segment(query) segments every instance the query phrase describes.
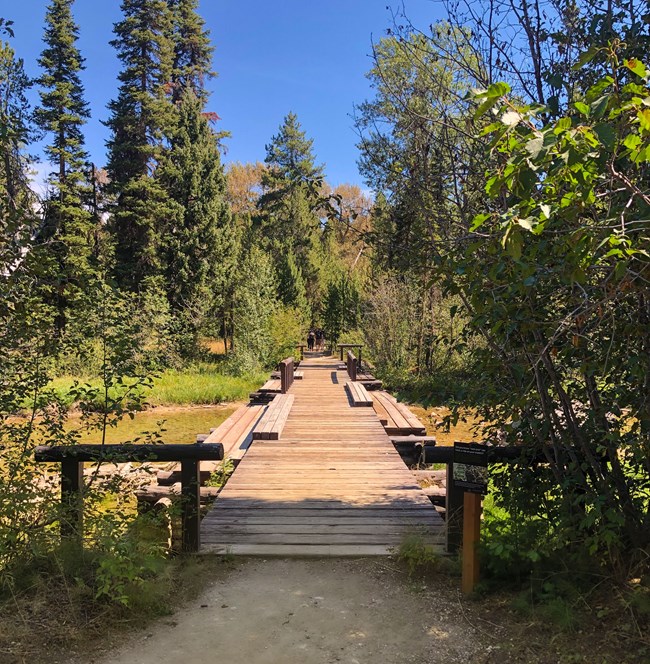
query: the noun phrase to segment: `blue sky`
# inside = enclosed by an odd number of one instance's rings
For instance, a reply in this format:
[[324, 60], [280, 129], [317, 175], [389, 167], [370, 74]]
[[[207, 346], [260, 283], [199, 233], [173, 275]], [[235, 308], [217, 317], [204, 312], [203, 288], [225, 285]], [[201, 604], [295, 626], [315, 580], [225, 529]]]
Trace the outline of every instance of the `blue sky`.
[[[314, 150], [319, 163], [325, 163], [328, 180], [333, 185], [343, 182], [362, 184], [357, 168], [356, 137], [351, 116], [354, 107], [372, 94], [364, 75], [371, 65], [371, 44], [383, 36], [392, 23], [392, 11], [401, 10], [402, 2], [396, 0], [201, 0], [200, 8], [215, 47], [214, 66], [219, 76], [208, 84], [213, 96], [208, 106], [222, 118], [217, 128], [233, 133], [227, 143], [226, 162], [264, 160], [266, 146], [289, 110], [295, 112], [309, 137], [314, 138]], [[119, 0], [76, 0], [73, 13], [80, 28], [79, 47], [87, 61], [83, 79], [93, 118], [86, 127], [87, 148], [97, 165], [104, 165], [107, 130], [100, 122], [107, 119], [106, 104], [116, 93], [119, 63], [111, 46], [113, 24], [120, 19]], [[18, 55], [24, 59], [28, 74], [38, 76], [37, 59], [42, 49], [42, 29], [47, 0], [23, 0], [2, 5], [0, 15], [14, 21], [15, 38], [10, 41]], [[416, 27], [424, 28], [441, 16], [440, 4], [434, 0], [404, 0], [406, 14]]]

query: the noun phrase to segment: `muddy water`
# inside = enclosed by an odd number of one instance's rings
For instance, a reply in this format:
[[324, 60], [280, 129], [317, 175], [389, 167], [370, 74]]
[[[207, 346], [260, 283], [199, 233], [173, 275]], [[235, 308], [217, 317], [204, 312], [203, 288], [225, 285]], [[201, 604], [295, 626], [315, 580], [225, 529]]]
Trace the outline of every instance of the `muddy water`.
[[[197, 433], [209, 433], [210, 429], [218, 426], [242, 404], [230, 404], [195, 407], [161, 407], [137, 413], [133, 419], [125, 418], [114, 428], [108, 428], [106, 442], [110, 445], [129, 441], [133, 443], [136, 438], [146, 436], [147, 432], [160, 431], [162, 435], [161, 442], [187, 444], [195, 442]], [[88, 443], [101, 443], [101, 433], [93, 432], [84, 436], [81, 442]], [[68, 423], [71, 428], [77, 428], [81, 425], [78, 417], [71, 416]]]

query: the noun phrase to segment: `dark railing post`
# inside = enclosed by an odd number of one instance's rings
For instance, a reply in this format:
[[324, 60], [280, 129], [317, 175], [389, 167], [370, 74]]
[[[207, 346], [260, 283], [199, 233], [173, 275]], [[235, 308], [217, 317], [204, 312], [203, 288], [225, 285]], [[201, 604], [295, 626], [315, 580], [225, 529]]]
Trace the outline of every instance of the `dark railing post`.
[[280, 362], [279, 366], [281, 385], [281, 393], [285, 395], [293, 383], [294, 377], [294, 359], [291, 357]]
[[182, 459], [181, 465], [182, 501], [182, 547], [184, 552], [198, 552], [200, 547], [200, 461], [196, 459]]
[[62, 538], [83, 540], [83, 464], [74, 458], [67, 458], [62, 460], [61, 475], [61, 503], [62, 507], [60, 529]]

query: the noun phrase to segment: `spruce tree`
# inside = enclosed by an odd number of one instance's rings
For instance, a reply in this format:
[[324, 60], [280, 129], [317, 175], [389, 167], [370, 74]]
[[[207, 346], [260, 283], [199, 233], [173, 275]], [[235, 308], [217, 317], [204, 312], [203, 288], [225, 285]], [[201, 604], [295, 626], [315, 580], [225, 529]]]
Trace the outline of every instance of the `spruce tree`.
[[288, 253], [292, 254], [300, 275], [303, 279], [312, 308], [317, 307], [320, 294], [319, 276], [321, 225], [317, 210], [321, 202], [320, 193], [323, 177], [323, 167], [315, 165], [312, 151], [313, 141], [307, 138], [294, 113], [289, 113], [285, 118], [279, 132], [266, 147], [267, 154], [265, 161], [268, 167], [262, 178], [262, 185], [265, 191], [258, 203], [263, 235], [269, 239], [277, 261], [276, 269], [283, 274], [282, 261], [287, 260], [282, 256]]
[[122, 0], [123, 20], [116, 24], [114, 30], [116, 37], [111, 43], [116, 49], [123, 68], [118, 77], [120, 84], [117, 98], [109, 103], [111, 116], [107, 124], [113, 133], [107, 144], [109, 155], [107, 168], [110, 179], [110, 190], [117, 198], [110, 225], [115, 245], [115, 272], [121, 285], [132, 290], [140, 288], [144, 281], [159, 276], [162, 270], [160, 259], [160, 232], [163, 222], [170, 212], [168, 196], [154, 176], [164, 150], [164, 138], [172, 133], [175, 122], [175, 114], [169, 98], [173, 53], [171, 15], [165, 0]]
[[[30, 229], [25, 227], [26, 220], [33, 217], [31, 204], [33, 199], [29, 185], [29, 169], [31, 158], [25, 149], [31, 142], [34, 136], [34, 129], [31, 119], [32, 114], [26, 94], [32, 83], [25, 73], [22, 59], [16, 58], [14, 51], [8, 42], [1, 41], [0, 49], [0, 247], [3, 251], [19, 239], [31, 235]], [[9, 265], [0, 265], [0, 272], [5, 272]]]
[[226, 201], [226, 182], [215, 135], [201, 110], [202, 102], [190, 89], [186, 89], [178, 105], [178, 123], [164, 164], [160, 170], [160, 182], [173, 202], [173, 213], [169, 216], [163, 240], [166, 283], [169, 301], [173, 311], [179, 315], [187, 333], [196, 336], [200, 323], [209, 309], [223, 306], [223, 294], [232, 276], [236, 241], [231, 213]]
[[172, 70], [173, 100], [177, 103], [187, 89], [191, 89], [195, 96], [205, 105], [208, 95], [205, 89], [205, 80], [216, 75], [212, 70], [212, 55], [214, 48], [210, 43], [209, 31], [205, 27], [204, 19], [198, 14], [198, 0], [168, 0], [173, 22], [172, 37], [174, 52]]
[[51, 139], [44, 150], [55, 168], [48, 178], [51, 194], [46, 202], [43, 228], [39, 240], [48, 242], [53, 263], [50, 278], [58, 283], [55, 292], [59, 331], [65, 327], [66, 311], [80, 295], [93, 272], [91, 263], [93, 227], [92, 216], [83, 204], [87, 189], [85, 171], [87, 159], [82, 128], [89, 114], [79, 73], [84, 67], [82, 58], [77, 47], [78, 29], [73, 19], [71, 9], [74, 0], [52, 0], [46, 12], [44, 37], [45, 47], [39, 60], [43, 72], [39, 79], [41, 105], [35, 110], [35, 118], [39, 126]]

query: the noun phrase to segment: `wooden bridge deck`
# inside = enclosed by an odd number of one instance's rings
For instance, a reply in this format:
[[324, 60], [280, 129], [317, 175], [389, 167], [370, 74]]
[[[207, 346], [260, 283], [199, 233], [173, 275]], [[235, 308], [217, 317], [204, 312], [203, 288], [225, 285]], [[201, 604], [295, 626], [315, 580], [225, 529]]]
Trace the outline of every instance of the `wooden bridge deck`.
[[259, 440], [252, 444], [201, 525], [202, 552], [242, 555], [387, 555], [410, 532], [420, 533], [426, 541], [441, 549], [444, 545], [444, 524], [391, 443], [373, 408], [353, 408], [345, 390], [346, 372], [337, 370], [339, 360], [327, 357], [311, 357], [300, 364], [305, 379], [293, 383], [289, 391], [296, 398], [279, 441]]

